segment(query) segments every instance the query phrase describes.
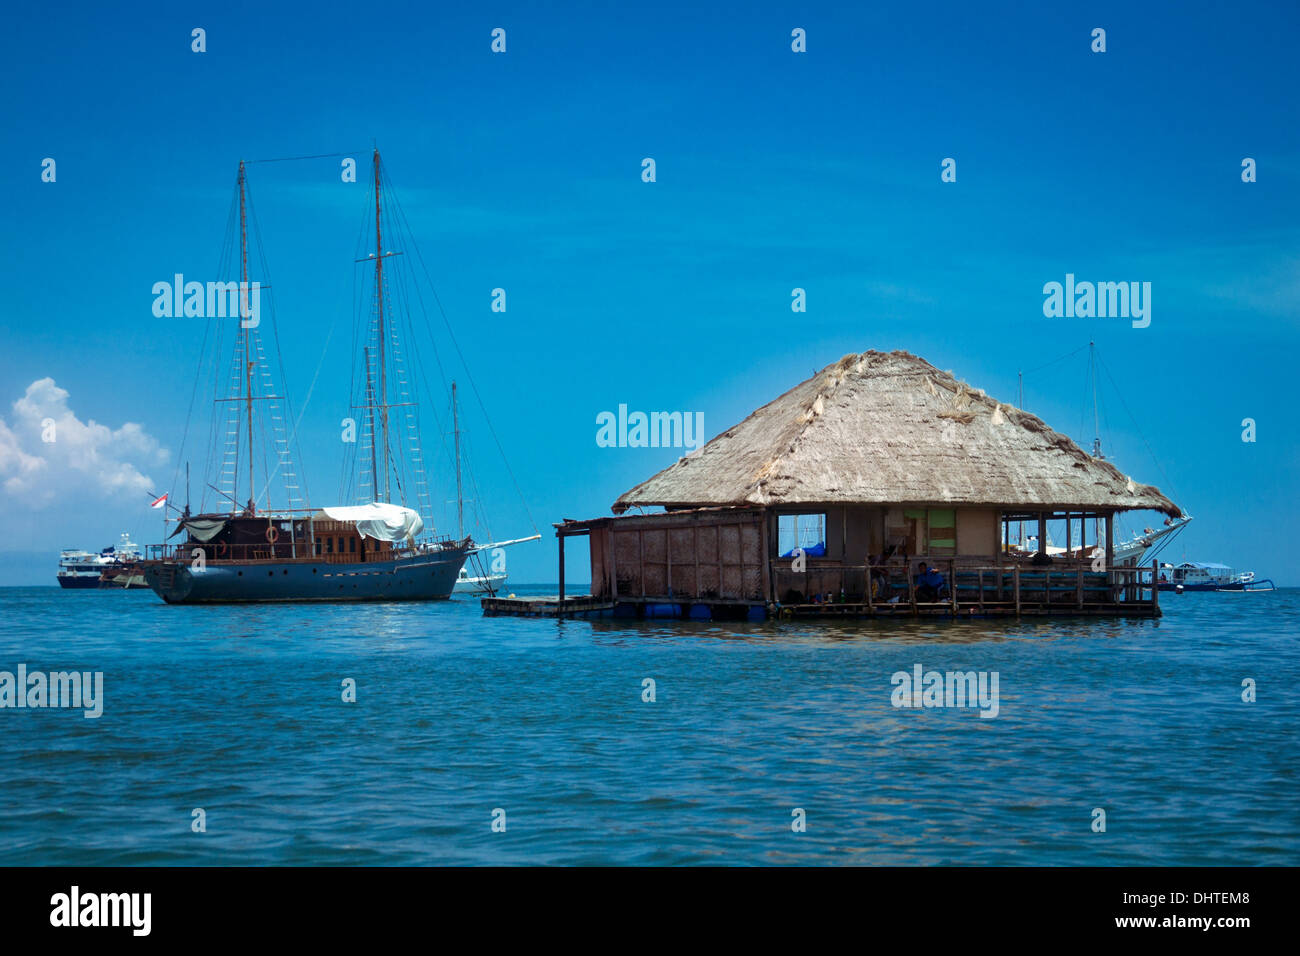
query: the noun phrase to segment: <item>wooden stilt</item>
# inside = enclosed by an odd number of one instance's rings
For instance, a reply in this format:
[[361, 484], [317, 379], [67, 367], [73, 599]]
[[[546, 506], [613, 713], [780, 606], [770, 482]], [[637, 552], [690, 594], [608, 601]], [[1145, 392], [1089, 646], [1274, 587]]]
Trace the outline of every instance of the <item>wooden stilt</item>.
[[558, 560], [559, 564], [558, 569], [558, 595], [559, 603], [562, 608], [565, 597], [565, 535], [557, 535], [558, 545]]
[[906, 565], [907, 579], [907, 584], [909, 593], [911, 609], [913, 616], [917, 616], [917, 605], [915, 588], [913, 580], [913, 571], [910, 558], [909, 558]]
[[959, 614], [959, 608], [957, 594], [955, 559], [949, 561], [950, 570], [949, 581], [950, 599], [954, 618]]

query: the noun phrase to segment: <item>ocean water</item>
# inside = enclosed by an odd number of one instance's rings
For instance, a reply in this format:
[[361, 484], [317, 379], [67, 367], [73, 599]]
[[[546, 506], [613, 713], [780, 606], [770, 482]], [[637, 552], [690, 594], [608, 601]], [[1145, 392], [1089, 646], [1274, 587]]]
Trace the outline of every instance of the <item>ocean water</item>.
[[[1300, 863], [1300, 721], [1298, 717], [1300, 593], [1161, 595], [1166, 614], [1160, 621], [867, 622], [842, 625], [483, 619], [476, 601], [350, 606], [169, 607], [150, 594], [0, 588], [0, 669], [103, 671], [103, 715], [89, 720], [77, 709], [0, 709], [0, 865], [248, 864], [784, 864], [1295, 865]], [[891, 674], [929, 669], [998, 672], [999, 713], [989, 720], [971, 708], [896, 708]], [[1242, 702], [1243, 679], [1256, 681], [1256, 702]], [[1094, 807], [1106, 811], [1106, 832], [1093, 832]], [[341, 699], [347, 678], [356, 681], [356, 702]], [[195, 808], [205, 811], [206, 832], [192, 830]], [[646, 678], [654, 680], [655, 701], [642, 701]], [[495, 810], [504, 811], [505, 832], [493, 831]]]

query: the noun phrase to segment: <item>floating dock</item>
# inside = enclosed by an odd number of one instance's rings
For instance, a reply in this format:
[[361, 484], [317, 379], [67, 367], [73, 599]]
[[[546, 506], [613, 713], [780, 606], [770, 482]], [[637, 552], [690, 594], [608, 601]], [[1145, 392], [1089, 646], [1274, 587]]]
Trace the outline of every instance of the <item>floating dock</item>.
[[584, 595], [561, 598], [557, 596], [537, 597], [487, 597], [480, 600], [484, 616], [542, 617], [547, 618], [592, 618], [613, 616], [617, 604], [612, 601]]
[[[930, 618], [963, 619], [1058, 616], [1160, 618], [1159, 590], [1151, 585], [1152, 569], [1129, 568], [1098, 574], [1056, 571], [1021, 574], [1019, 568], [998, 569], [996, 586], [981, 573], [978, 585], [966, 585], [963, 574], [955, 576], [958, 584], [937, 601], [918, 600], [917, 588], [909, 581], [894, 600], [871, 600], [766, 602], [759, 600], [675, 599], [671, 597], [621, 597], [617, 600], [603, 596], [490, 597], [481, 599], [484, 616], [571, 618], [614, 617], [648, 619], [684, 619], [708, 621], [748, 621], [806, 619]], [[1122, 576], [1128, 583], [1115, 583]]]

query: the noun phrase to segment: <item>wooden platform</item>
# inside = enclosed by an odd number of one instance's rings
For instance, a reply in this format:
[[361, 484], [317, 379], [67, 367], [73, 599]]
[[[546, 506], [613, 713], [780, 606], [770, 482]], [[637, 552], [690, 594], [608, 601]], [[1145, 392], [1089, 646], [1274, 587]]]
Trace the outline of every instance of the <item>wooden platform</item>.
[[611, 600], [583, 595], [561, 599], [556, 596], [513, 598], [492, 597], [481, 599], [484, 616], [571, 618], [617, 617], [657, 619], [733, 620], [778, 619], [854, 619], [916, 617], [956, 619], [972, 619], [1002, 617], [1125, 617], [1154, 618], [1160, 616], [1159, 606], [1148, 602], [1089, 603], [1080, 606], [1072, 602], [1000, 602], [986, 601], [978, 603], [960, 601], [877, 603], [826, 603], [766, 605], [761, 602], [692, 602]]
[[561, 598], [557, 596], [541, 597], [490, 597], [481, 599], [484, 616], [548, 617], [553, 618], [585, 618], [611, 616], [616, 606], [614, 601], [593, 598], [589, 595]]
[[1162, 616], [1159, 607], [1148, 602], [1091, 603], [1080, 606], [1072, 603], [1047, 604], [1022, 602], [1018, 609], [1013, 602], [979, 604], [960, 602], [955, 606], [950, 602], [916, 603], [915, 608], [908, 602], [878, 604], [845, 603], [780, 605], [775, 616], [784, 619], [834, 619], [910, 617], [948, 618], [952, 619], [1035, 616], [1040, 617], [1125, 617], [1156, 618]]

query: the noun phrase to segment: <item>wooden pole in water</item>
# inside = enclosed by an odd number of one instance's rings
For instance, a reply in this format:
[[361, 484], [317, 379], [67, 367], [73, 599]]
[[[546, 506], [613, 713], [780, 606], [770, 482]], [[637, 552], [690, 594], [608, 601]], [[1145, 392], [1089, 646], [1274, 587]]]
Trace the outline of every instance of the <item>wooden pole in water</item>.
[[559, 608], [561, 611], [565, 598], [565, 554], [564, 535], [561, 533], [557, 533], [558, 547], [558, 599]]
[[[1108, 585], [1112, 584], [1113, 580], [1112, 576], [1114, 563], [1114, 512], [1109, 512], [1105, 518], [1105, 563]], [[1114, 603], [1116, 596], [1112, 587], [1110, 595], [1111, 602]]]

